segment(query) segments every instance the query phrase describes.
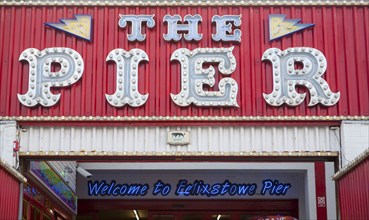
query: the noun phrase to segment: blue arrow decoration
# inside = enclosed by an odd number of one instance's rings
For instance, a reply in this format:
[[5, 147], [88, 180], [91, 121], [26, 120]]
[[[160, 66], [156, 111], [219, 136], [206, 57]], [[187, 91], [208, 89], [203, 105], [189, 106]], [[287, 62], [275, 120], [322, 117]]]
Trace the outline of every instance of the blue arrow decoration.
[[60, 23], [45, 23], [45, 25], [68, 33], [85, 40], [90, 41], [92, 40], [92, 16], [90, 15], [77, 14], [73, 16], [76, 18], [74, 19], [60, 19]]
[[269, 15], [269, 39], [270, 41], [275, 40], [294, 33], [305, 29], [313, 26], [316, 24], [304, 24], [298, 23], [302, 20], [300, 19], [285, 19], [287, 15], [283, 14], [273, 14]]

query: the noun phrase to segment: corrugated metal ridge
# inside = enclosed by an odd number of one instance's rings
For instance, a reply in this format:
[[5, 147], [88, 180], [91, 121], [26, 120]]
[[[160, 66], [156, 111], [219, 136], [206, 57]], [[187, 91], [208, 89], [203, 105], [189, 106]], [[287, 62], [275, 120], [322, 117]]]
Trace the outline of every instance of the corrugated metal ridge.
[[367, 159], [369, 159], [369, 148], [367, 149], [354, 159], [348, 164], [340, 170], [333, 176], [333, 180], [337, 180], [336, 181], [348, 173], [353, 169], [357, 167], [360, 163]]
[[20, 156], [25, 156], [29, 157], [36, 156], [34, 157], [43, 156], [48, 156], [49, 159], [54, 156], [60, 159], [68, 159], [65, 157], [78, 156], [89, 156], [93, 157], [100, 156], [159, 156], [169, 157], [176, 156], [192, 156], [199, 157], [212, 156], [217, 157], [215, 156], [223, 157], [221, 156], [233, 157], [231, 156], [238, 157], [266, 157], [264, 156], [273, 157], [335, 157], [339, 156], [339, 152], [333, 151], [323, 152], [325, 151], [319, 151], [315, 152], [309, 151], [300, 151], [292, 152], [288, 151], [282, 152], [235, 152], [107, 152], [87, 151], [83, 151], [78, 152], [72, 151], [51, 151], [53, 152], [46, 151], [41, 152], [20, 152]]
[[0, 121], [55, 121], [205, 121], [203, 120], [212, 121], [323, 121], [330, 121], [353, 120], [369, 120], [369, 116], [136, 116], [129, 116], [125, 117], [117, 116], [5, 116], [1, 117], [0, 115]]
[[5, 161], [4, 160], [0, 160], [0, 166], [10, 174], [14, 177], [20, 182], [24, 183], [27, 182], [27, 179], [19, 172], [15, 169], [9, 164]]
[[285, 1], [277, 0], [270, 0], [266, 1], [254, 0], [235, 0], [231, 1], [221, 0], [212, 1], [208, 0], [187, 0], [175, 1], [159, 0], [155, 1], [143, 0], [138, 1], [126, 0], [115, 1], [93, 0], [65, 1], [67, 0], [59, 1], [42, 1], [38, 0], [28, 1], [23, 1], [5, 0], [1, 2], [0, 1], [0, 5], [54, 5], [67, 6], [71, 5], [94, 6], [211, 6], [218, 5], [241, 6], [273, 6], [296, 5], [309, 6], [332, 5], [342, 6], [351, 5], [369, 5], [369, 1], [359, 0], [352, 0], [348, 1], [336, 0], [328, 0], [324, 1], [318, 0], [311, 0], [307, 1], [303, 0], [283, 0]]

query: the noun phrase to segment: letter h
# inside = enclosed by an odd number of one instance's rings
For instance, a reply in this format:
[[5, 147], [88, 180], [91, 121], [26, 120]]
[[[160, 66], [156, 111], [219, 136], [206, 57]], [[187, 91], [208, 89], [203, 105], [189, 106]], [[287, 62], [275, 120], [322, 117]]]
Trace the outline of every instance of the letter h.
[[178, 22], [182, 20], [181, 16], [176, 14], [176, 15], [172, 16], [168, 15], [163, 16], [165, 17], [162, 19], [168, 23], [168, 32], [167, 34], [163, 34], [164, 40], [168, 41], [172, 40], [177, 41], [181, 40], [182, 36], [182, 34], [178, 34], [178, 31], [188, 31], [188, 33], [184, 35], [185, 40], [189, 41], [194, 40], [198, 41], [201, 40], [203, 35], [198, 33], [198, 23], [203, 20], [201, 16], [197, 14], [193, 16], [191, 15], [187, 15], [184, 17], [184, 21], [189, 23], [187, 24], [178, 24]]

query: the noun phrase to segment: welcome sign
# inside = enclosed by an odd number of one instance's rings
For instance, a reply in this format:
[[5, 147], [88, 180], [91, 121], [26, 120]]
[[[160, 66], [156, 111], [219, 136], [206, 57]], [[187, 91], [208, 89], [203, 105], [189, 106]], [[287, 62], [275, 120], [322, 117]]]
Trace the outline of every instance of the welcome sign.
[[[114, 180], [108, 183], [104, 179], [102, 182], [94, 181], [96, 182], [88, 181], [88, 195], [92, 197], [100, 195], [103, 196], [110, 196], [119, 197], [126, 196], [131, 197], [140, 196], [144, 197], [149, 191], [154, 196], [167, 196], [174, 189], [174, 195], [180, 197], [199, 197], [203, 196], [212, 197], [227, 195], [232, 196], [253, 196], [259, 188], [257, 183], [233, 183], [228, 180], [225, 180], [221, 183], [210, 184], [206, 183], [202, 180], [196, 180], [190, 183], [186, 180], [179, 180], [176, 186], [172, 188], [172, 185], [159, 180], [152, 186], [146, 183], [144, 184], [133, 184], [117, 183]], [[262, 182], [259, 192], [259, 194], [263, 195], [267, 194], [272, 195], [285, 195], [291, 186], [289, 183], [281, 183], [277, 180], [273, 180], [267, 179]]]
[[79, 199], [180, 199], [243, 199], [278, 198], [298, 198], [297, 190], [305, 186], [301, 181], [303, 173], [284, 173], [265, 171], [262, 173], [257, 173], [247, 170], [227, 172], [220, 170], [204, 172], [205, 171], [191, 170], [172, 171], [170, 170], [139, 170], [135, 171], [125, 170], [88, 170], [92, 173], [92, 177], [88, 179], [78, 176], [77, 183], [77, 190]]

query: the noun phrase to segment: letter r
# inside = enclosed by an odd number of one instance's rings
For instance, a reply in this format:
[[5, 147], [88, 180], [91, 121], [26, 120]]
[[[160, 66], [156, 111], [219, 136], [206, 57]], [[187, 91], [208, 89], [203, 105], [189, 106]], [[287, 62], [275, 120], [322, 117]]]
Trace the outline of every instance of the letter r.
[[[326, 57], [317, 49], [306, 47], [297, 47], [295, 48], [289, 48], [286, 50], [282, 51], [277, 48], [271, 48], [265, 51], [263, 55], [263, 60], [267, 60], [271, 61], [273, 69], [273, 91], [269, 94], [264, 94], [264, 98], [267, 103], [274, 106], [279, 106], [285, 103], [291, 106], [296, 106], [302, 103], [306, 97], [306, 93], [298, 93], [296, 90], [296, 86], [303, 86], [307, 88], [310, 94], [310, 99], [309, 106], [313, 106], [320, 103], [326, 106], [331, 106], [336, 104], [340, 97], [340, 92], [332, 93], [328, 84], [322, 77], [327, 67]], [[296, 68], [296, 66], [301, 65], [301, 69]]]

